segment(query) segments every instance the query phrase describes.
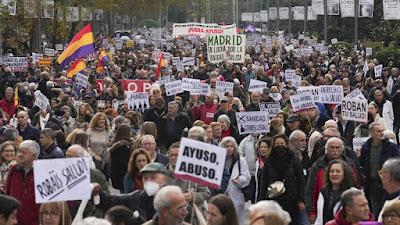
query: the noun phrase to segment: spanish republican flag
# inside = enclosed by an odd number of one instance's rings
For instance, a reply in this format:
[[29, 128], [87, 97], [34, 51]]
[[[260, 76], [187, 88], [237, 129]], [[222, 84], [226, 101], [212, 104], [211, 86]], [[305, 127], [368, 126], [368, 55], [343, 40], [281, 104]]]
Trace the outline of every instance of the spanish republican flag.
[[90, 25], [90, 23], [84, 27], [74, 36], [72, 40], [69, 44], [68, 46], [58, 58], [57, 61], [61, 66], [61, 68], [65, 68], [69, 63], [77, 59], [83, 58], [84, 57], [90, 54], [95, 52], [94, 40], [91, 23]]
[[109, 58], [106, 53], [104, 49], [100, 51], [99, 55], [98, 64], [96, 70], [97, 73], [99, 74], [103, 74], [104, 72], [104, 68], [105, 64], [109, 62]]
[[159, 62], [158, 67], [156, 71], [155, 78], [157, 80], [158, 80], [161, 72], [161, 68], [166, 66], [165, 62], [164, 55], [162, 52], [159, 60]]
[[72, 66], [68, 69], [67, 73], [67, 77], [72, 78], [74, 75], [83, 70], [86, 69], [86, 65], [84, 61], [81, 59], [77, 60], [71, 65]]

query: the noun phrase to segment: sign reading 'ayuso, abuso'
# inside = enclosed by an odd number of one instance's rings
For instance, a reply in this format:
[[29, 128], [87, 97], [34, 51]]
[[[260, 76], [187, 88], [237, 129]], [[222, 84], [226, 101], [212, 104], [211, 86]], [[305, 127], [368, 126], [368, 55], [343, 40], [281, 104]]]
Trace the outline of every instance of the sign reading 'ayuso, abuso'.
[[175, 169], [174, 174], [176, 178], [187, 180], [215, 189], [219, 189], [222, 181], [222, 177], [225, 163], [226, 153], [226, 149], [217, 146], [194, 140], [186, 138], [182, 138], [180, 144], [179, 152]]
[[207, 35], [207, 56], [209, 61], [213, 63], [217, 63], [221, 62], [225, 60], [232, 63], [244, 63], [245, 53], [246, 35], [228, 35], [225, 34], [221, 35]]

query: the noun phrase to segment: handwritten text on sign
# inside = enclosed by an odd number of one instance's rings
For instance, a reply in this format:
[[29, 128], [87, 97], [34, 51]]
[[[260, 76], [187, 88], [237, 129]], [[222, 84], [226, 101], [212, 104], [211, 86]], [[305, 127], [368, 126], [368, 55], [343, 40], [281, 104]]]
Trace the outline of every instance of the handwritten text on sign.
[[263, 111], [267, 111], [269, 116], [269, 118], [275, 118], [280, 111], [281, 109], [280, 103], [278, 102], [260, 102], [259, 105], [260, 110]]
[[354, 98], [350, 99], [345, 97], [341, 104], [342, 116], [344, 120], [348, 120], [360, 122], [367, 122], [368, 120], [368, 103], [366, 99], [358, 99]]
[[226, 153], [226, 149], [217, 146], [194, 140], [186, 138], [182, 138], [180, 144], [179, 153], [174, 173], [177, 178], [191, 181], [211, 188], [218, 189], [220, 188], [225, 163]]
[[207, 56], [209, 61], [213, 63], [217, 63], [221, 62], [225, 60], [232, 63], [244, 63], [245, 52], [246, 50], [245, 46], [246, 40], [246, 35], [207, 35]]
[[315, 107], [313, 99], [313, 96], [309, 93], [305, 92], [305, 93], [298, 94], [296, 95], [290, 96], [290, 99], [291, 105], [294, 111], [295, 112], [306, 109], [314, 108]]
[[182, 88], [182, 84], [181, 80], [176, 80], [171, 82], [165, 83], [166, 95], [168, 96], [172, 96], [183, 92]]
[[333, 85], [321, 85], [320, 88], [320, 102], [326, 104], [340, 104], [342, 100], [343, 96], [343, 86]]
[[35, 105], [37, 106], [44, 111], [46, 111], [48, 106], [50, 105], [49, 103], [49, 99], [38, 90], [34, 92], [35, 98], [34, 106]]
[[91, 192], [90, 187], [90, 171], [88, 158], [65, 158], [61, 159], [35, 160], [33, 164], [34, 170], [34, 186], [36, 203], [79, 200], [90, 199]]
[[261, 133], [267, 133], [269, 132], [269, 128], [268, 124], [269, 120], [268, 112], [266, 111], [255, 111], [253, 112], [237, 112], [236, 114], [236, 118], [240, 134]]

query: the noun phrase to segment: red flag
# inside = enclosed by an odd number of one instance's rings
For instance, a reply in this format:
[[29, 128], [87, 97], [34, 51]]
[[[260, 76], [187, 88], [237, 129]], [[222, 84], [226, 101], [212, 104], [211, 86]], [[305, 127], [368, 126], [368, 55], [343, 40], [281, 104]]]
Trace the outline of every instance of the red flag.
[[155, 79], [158, 80], [161, 72], [161, 68], [164, 67], [165, 67], [164, 54], [162, 53], [160, 53], [160, 58], [157, 70], [156, 69]]

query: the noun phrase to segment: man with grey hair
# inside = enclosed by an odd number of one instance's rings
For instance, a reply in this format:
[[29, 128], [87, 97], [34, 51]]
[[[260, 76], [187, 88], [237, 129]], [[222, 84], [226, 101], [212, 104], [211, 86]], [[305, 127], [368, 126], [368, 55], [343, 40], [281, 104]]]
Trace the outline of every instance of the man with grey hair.
[[34, 141], [30, 140], [24, 140], [19, 146], [19, 152], [17, 158], [18, 163], [10, 169], [8, 174], [6, 187], [6, 191], [7, 195], [14, 197], [21, 202], [21, 209], [18, 213], [17, 217], [19, 224], [32, 224], [32, 221], [39, 221], [39, 209], [40, 205], [35, 204], [34, 177], [33, 172], [33, 161], [37, 160], [40, 152], [40, 147], [38, 143]]
[[277, 213], [277, 215], [286, 223], [284, 224], [288, 224], [291, 222], [291, 218], [289, 213], [282, 209], [282, 208], [277, 202], [270, 200], [262, 200], [264, 201], [260, 201], [255, 204], [250, 206], [249, 208], [249, 212], [248, 216], [249, 220], [255, 222], [257, 217], [260, 213], [271, 212]]
[[352, 174], [357, 188], [360, 184], [357, 167], [353, 161], [343, 153], [344, 149], [344, 145], [342, 140], [337, 137], [332, 137], [328, 139], [325, 145], [325, 154], [316, 161], [311, 168], [309, 176], [306, 187], [306, 191], [305, 198], [306, 208], [309, 218], [310, 223], [314, 222], [316, 217], [317, 209], [317, 204], [318, 196], [323, 187], [325, 183], [324, 176], [324, 171], [328, 166], [330, 161], [337, 159], [341, 159], [349, 164], [352, 170]]
[[170, 101], [168, 104], [167, 115], [163, 116], [161, 120], [160, 135], [159, 134], [160, 139], [164, 140], [167, 148], [173, 143], [179, 141], [185, 128], [192, 128], [192, 122], [187, 114], [179, 111], [179, 103], [176, 101]]
[[178, 186], [174, 186], [170, 185], [171, 186], [166, 186], [161, 189], [156, 195], [154, 199], [154, 207], [157, 212], [153, 219], [143, 224], [144, 225], [189, 225], [189, 223], [184, 222], [185, 217], [189, 214], [187, 209], [188, 205], [185, 199], [185, 197], [181, 190]]
[[400, 200], [400, 159], [398, 158], [393, 158], [386, 161], [379, 172], [379, 176], [382, 183], [383, 188], [388, 194], [386, 197], [384, 205], [379, 215], [378, 221], [382, 221], [382, 213], [387, 205], [388, 205], [392, 202]]
[[191, 128], [190, 128], [188, 132], [188, 138], [193, 139], [195, 140], [204, 142], [205, 135], [205, 131], [204, 128], [203, 128], [199, 126], [195, 126]]
[[384, 125], [378, 122], [374, 122], [369, 125], [369, 130], [370, 138], [362, 145], [361, 149], [360, 164], [363, 169], [362, 172], [365, 178], [365, 192], [370, 204], [373, 214], [377, 216], [381, 210], [383, 206], [384, 202], [384, 195], [380, 194], [385, 192], [384, 191], [378, 172], [381, 168], [383, 164], [387, 159], [396, 157], [400, 156], [399, 150], [396, 144], [391, 143], [388, 139], [384, 138]]
[[152, 135], [148, 134], [147, 135], [143, 135], [140, 140], [141, 146], [141, 148], [145, 149], [146, 151], [149, 155], [151, 161], [153, 162], [157, 162], [167, 165], [169, 161], [169, 158], [165, 155], [161, 153], [160, 152], [157, 148], [157, 144], [155, 139]]
[[370, 220], [370, 212], [367, 199], [364, 195], [363, 191], [355, 188], [350, 188], [342, 193], [341, 198], [341, 203], [342, 209], [336, 214], [334, 219], [327, 222], [326, 225], [352, 224], [357, 224], [361, 221], [366, 221]]

